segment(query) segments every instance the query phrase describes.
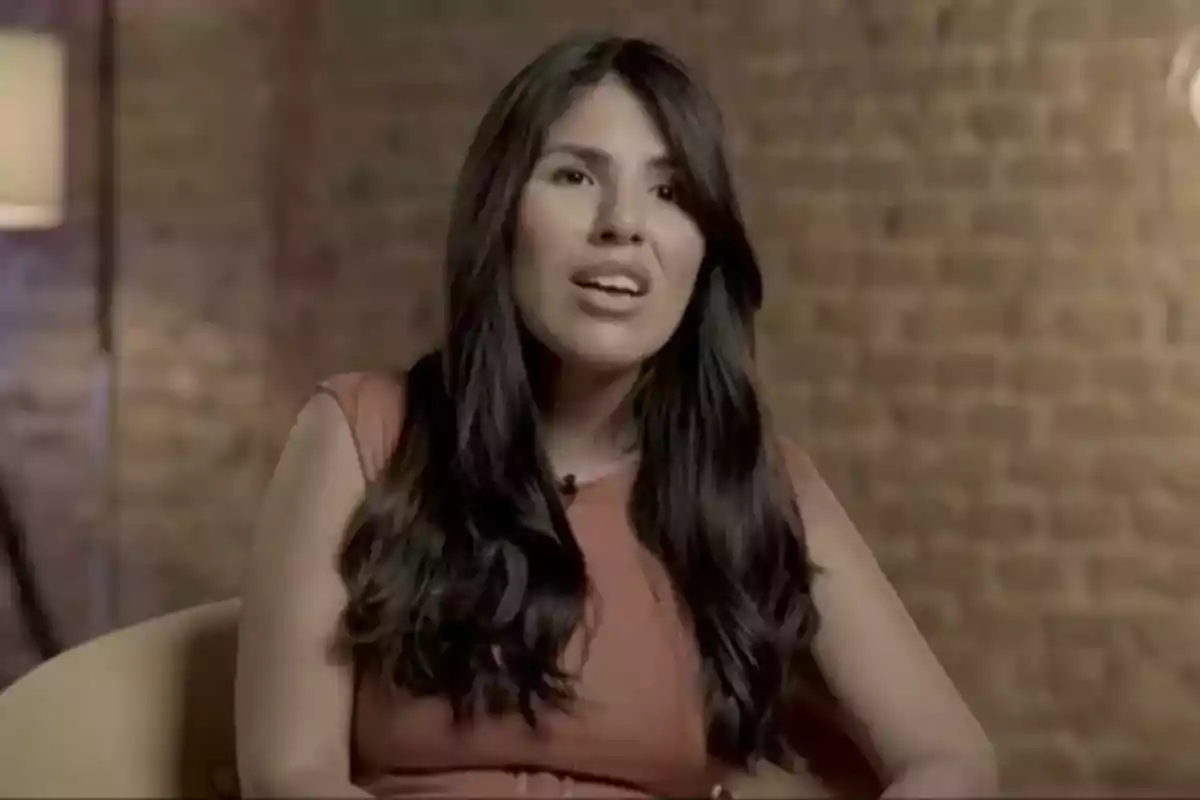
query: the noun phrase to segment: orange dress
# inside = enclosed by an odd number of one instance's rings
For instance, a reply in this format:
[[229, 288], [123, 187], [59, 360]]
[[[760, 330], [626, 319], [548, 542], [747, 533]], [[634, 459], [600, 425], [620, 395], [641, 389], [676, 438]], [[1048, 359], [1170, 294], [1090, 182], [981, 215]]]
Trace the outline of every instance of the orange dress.
[[[565, 665], [578, 675], [578, 702], [570, 713], [543, 712], [536, 733], [518, 716], [498, 720], [482, 716], [466, 725], [454, 727], [447, 702], [439, 698], [416, 698], [388, 690], [377, 679], [363, 678], [356, 692], [353, 738], [356, 783], [379, 796], [523, 796], [568, 797], [709, 796], [730, 768], [708, 756], [696, 646], [661, 565], [638, 541], [627, 517], [627, 502], [634, 475], [633, 467], [581, 485], [567, 507], [568, 520], [584, 554], [595, 597], [588, 610], [590, 638], [578, 632], [565, 650]], [[398, 439], [403, 405], [402, 387], [388, 377], [358, 373], [336, 376], [321, 386], [338, 401], [356, 437], [364, 473], [370, 478], [381, 470]]]

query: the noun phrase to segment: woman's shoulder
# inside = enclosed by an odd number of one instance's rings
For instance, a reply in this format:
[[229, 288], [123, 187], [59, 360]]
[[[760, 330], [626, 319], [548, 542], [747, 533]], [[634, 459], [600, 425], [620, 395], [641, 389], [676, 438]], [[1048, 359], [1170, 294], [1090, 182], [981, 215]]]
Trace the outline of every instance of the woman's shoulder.
[[809, 451], [796, 440], [788, 437], [781, 437], [777, 439], [778, 454], [782, 461], [783, 470], [790, 482], [792, 491], [798, 495], [803, 495], [815, 482], [820, 480], [820, 475]]
[[404, 372], [356, 371], [332, 374], [317, 384], [314, 395], [327, 397], [333, 400], [352, 435], [364, 476], [370, 481], [381, 473], [397, 444], [403, 425], [405, 401]]
[[796, 441], [780, 440], [779, 452], [783, 462], [784, 474], [789, 485], [787, 489], [796, 503], [805, 525], [822, 528], [843, 526], [848, 522], [845, 509], [825, 479], [811, 451]]

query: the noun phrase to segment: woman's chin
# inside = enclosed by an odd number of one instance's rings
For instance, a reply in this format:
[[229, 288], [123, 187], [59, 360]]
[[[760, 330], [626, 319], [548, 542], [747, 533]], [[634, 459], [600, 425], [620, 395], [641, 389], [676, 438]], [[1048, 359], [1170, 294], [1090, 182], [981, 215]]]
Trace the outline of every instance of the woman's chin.
[[614, 341], [606, 339], [596, 340], [581, 339], [572, 341], [560, 341], [553, 349], [563, 365], [576, 369], [600, 372], [620, 373], [638, 369], [651, 354], [640, 342]]

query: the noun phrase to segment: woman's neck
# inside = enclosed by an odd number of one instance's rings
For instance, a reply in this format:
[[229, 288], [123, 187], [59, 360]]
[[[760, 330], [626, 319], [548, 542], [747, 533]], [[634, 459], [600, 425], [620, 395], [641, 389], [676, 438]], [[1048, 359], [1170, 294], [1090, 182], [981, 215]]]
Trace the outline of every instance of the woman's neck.
[[637, 442], [637, 433], [629, 403], [638, 375], [636, 370], [620, 372], [599, 372], [559, 367], [548, 384], [548, 400], [543, 404], [541, 423], [542, 444], [554, 472], [559, 476], [571, 474], [582, 480], [605, 473], [631, 453]]

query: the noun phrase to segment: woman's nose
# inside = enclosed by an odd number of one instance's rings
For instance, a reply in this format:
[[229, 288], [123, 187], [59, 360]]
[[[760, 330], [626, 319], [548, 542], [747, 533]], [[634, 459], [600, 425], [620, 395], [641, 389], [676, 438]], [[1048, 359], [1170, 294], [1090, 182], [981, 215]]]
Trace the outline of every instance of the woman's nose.
[[598, 216], [596, 234], [601, 243], [612, 245], [617, 244], [641, 244], [645, 238], [645, 224], [641, 198], [634, 192], [623, 190], [613, 190], [605, 200]]

